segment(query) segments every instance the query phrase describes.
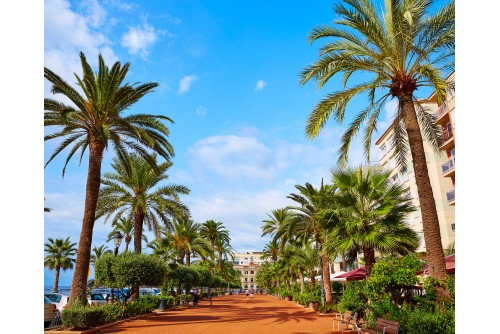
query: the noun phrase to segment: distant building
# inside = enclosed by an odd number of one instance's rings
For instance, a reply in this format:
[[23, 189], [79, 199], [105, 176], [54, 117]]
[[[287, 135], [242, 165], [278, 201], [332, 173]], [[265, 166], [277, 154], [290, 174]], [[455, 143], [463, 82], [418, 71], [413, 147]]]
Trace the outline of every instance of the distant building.
[[260, 288], [255, 280], [255, 277], [258, 271], [260, 266], [265, 260], [261, 259], [262, 252], [247, 252], [245, 253], [237, 253], [234, 255], [233, 266], [234, 269], [240, 271], [241, 275], [241, 287], [244, 289], [255, 290]]
[[[440, 228], [442, 244], [445, 250], [451, 242], [455, 241], [455, 134], [455, 95], [453, 91], [448, 92], [446, 102], [442, 105], [438, 105], [435, 92], [426, 99], [419, 102], [435, 117], [435, 123], [441, 126], [443, 130], [443, 136], [440, 141], [440, 151], [435, 151], [423, 134], [425, 153], [430, 180], [433, 191]], [[395, 148], [391, 145], [394, 123], [381, 135], [376, 144], [380, 150], [379, 160], [382, 167], [391, 171], [391, 177], [394, 182], [400, 182], [406, 189], [406, 194], [418, 209], [407, 217], [407, 224], [420, 235], [421, 243], [418, 252], [426, 250], [423, 235], [423, 227], [419, 200], [411, 156], [409, 153], [407, 168], [401, 171], [396, 168]], [[453, 81], [455, 76], [454, 70], [448, 77], [447, 81]]]

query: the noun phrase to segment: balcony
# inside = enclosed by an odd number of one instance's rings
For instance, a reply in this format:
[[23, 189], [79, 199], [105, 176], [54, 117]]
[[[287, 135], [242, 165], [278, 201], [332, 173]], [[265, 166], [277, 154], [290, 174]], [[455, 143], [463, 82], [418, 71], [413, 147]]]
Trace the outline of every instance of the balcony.
[[384, 158], [388, 151], [387, 152], [387, 148], [386, 150], [385, 147], [383, 151], [382, 149], [379, 155], [379, 161], [380, 161]]
[[455, 188], [453, 188], [446, 193], [447, 201], [449, 205], [455, 205]]
[[443, 125], [449, 122], [449, 116], [447, 110], [448, 109], [443, 109], [443, 107], [440, 107], [434, 115], [436, 125], [437, 124], [443, 124]]
[[448, 151], [449, 150], [454, 147], [454, 138], [452, 133], [448, 131], [442, 134], [439, 139], [440, 150]]
[[454, 156], [445, 162], [444, 162], [441, 167], [442, 169], [442, 175], [445, 177], [453, 177], [455, 174], [455, 158]]

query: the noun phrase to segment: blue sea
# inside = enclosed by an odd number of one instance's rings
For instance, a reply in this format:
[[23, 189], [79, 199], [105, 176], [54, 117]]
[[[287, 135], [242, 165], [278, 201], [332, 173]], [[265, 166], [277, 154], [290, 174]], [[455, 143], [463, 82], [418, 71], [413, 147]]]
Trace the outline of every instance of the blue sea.
[[[61, 284], [58, 288], [59, 293], [70, 295], [69, 294], [71, 286], [61, 286]], [[44, 288], [44, 293], [50, 293], [52, 290], [53, 285], [45, 285]]]

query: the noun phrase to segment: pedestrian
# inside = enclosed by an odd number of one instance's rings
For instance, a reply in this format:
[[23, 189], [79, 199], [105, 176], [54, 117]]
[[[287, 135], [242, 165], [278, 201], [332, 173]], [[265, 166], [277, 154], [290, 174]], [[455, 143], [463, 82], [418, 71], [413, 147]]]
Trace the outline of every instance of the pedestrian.
[[195, 291], [193, 294], [193, 306], [198, 306], [198, 302], [199, 298], [198, 294]]
[[248, 300], [249, 295], [249, 291], [247, 288], [246, 293], [246, 300]]
[[252, 290], [250, 294], [251, 301], [254, 297], [254, 291]]

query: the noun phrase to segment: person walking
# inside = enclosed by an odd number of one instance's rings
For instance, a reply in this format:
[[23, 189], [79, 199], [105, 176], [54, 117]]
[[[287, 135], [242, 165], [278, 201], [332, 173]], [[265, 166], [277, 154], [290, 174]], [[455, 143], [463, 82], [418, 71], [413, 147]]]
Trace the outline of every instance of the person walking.
[[251, 300], [253, 300], [254, 296], [254, 292], [255, 291], [251, 290], [250, 295]]
[[249, 294], [249, 290], [247, 288], [246, 293], [246, 300], [248, 301]]

